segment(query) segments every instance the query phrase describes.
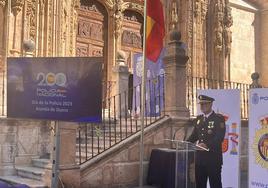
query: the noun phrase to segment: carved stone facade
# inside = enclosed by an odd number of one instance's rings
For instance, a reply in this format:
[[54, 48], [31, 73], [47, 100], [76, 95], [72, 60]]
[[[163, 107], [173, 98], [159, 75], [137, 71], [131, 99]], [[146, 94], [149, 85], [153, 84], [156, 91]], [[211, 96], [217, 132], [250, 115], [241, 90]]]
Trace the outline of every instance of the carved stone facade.
[[[2, 65], [6, 53], [10, 56], [24, 56], [23, 41], [31, 39], [36, 44], [36, 49], [32, 55], [37, 56], [104, 56], [104, 81], [114, 81], [114, 76], [111, 70], [116, 63], [116, 55], [118, 50], [125, 51], [127, 58], [126, 63], [132, 72], [132, 58], [134, 54], [142, 52], [143, 20], [143, 0], [100, 0], [96, 1], [92, 0], [85, 1], [73, 0], [66, 0], [62, 1], [56, 0], [14, 0], [11, 4], [11, 13], [8, 18], [8, 9], [7, 0], [0, 0], [0, 23], [5, 26], [0, 29], [0, 53]], [[174, 0], [170, 1], [162, 1], [165, 9], [165, 21], [167, 34], [173, 26], [181, 31], [183, 41], [187, 43], [188, 53], [190, 58], [187, 70], [188, 75], [200, 77], [204, 77], [223, 80], [230, 80], [232, 64], [230, 58], [232, 51], [232, 37], [233, 25], [232, 10], [229, 0], [217, 0], [213, 1], [205, 0], [197, 0], [193, 1], [185, 0]], [[235, 4], [236, 0], [231, 0], [231, 5]], [[7, 26], [10, 31], [7, 33]], [[8, 45], [8, 51], [5, 50]]]

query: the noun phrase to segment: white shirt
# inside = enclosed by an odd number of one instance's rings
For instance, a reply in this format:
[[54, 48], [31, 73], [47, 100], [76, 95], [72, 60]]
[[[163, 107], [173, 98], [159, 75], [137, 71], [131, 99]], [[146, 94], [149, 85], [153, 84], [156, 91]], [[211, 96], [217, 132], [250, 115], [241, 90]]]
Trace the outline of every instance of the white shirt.
[[213, 110], [208, 114], [203, 114], [203, 117], [207, 119], [213, 112]]

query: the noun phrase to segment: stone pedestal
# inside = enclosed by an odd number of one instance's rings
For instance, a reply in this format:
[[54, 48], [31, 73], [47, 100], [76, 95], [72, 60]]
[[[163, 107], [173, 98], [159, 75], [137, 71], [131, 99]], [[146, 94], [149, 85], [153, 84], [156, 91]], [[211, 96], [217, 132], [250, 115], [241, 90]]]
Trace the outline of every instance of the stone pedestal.
[[25, 52], [24, 55], [26, 57], [33, 57], [33, 52]]
[[119, 62], [113, 69], [114, 74], [115, 72], [116, 78], [116, 93], [115, 99], [116, 111], [116, 115], [119, 116], [124, 117], [128, 115], [128, 99], [129, 75], [129, 71], [127, 66], [121, 64], [120, 66]]
[[176, 118], [185, 117], [189, 117], [189, 111], [186, 107], [186, 64], [188, 60], [188, 56], [186, 55], [186, 51], [185, 46], [180, 40], [180, 33], [173, 30], [170, 34], [170, 42], [168, 43], [166, 56], [164, 57], [165, 69], [165, 108], [166, 114], [172, 117], [178, 117]]
[[59, 122], [60, 130], [60, 177], [66, 187], [72, 187], [79, 188], [80, 186], [80, 169], [79, 165], [77, 165], [75, 160], [76, 158], [76, 131], [78, 127], [78, 123]]

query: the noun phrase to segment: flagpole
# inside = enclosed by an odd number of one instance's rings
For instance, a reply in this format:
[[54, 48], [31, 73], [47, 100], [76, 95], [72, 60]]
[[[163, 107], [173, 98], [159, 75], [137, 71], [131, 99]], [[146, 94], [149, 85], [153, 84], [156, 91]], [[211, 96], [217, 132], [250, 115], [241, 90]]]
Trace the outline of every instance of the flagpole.
[[146, 76], [147, 78], [146, 71], [146, 39], [147, 31], [146, 33], [147, 23], [147, 0], [144, 0], [144, 17], [143, 36], [143, 64], [142, 68], [143, 72], [141, 90], [142, 93], [141, 98], [141, 120], [140, 145], [140, 168], [139, 187], [142, 188], [143, 186], [143, 167], [144, 149], [144, 125], [145, 107], [146, 88]]

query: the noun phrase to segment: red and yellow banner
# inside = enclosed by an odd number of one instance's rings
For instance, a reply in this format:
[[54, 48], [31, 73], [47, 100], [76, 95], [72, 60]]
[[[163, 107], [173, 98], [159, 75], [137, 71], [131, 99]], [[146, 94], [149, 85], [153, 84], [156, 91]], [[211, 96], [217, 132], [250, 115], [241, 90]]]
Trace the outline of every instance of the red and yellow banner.
[[160, 0], [147, 0], [147, 14], [146, 41], [146, 55], [147, 59], [152, 60], [150, 61], [156, 62], [160, 55], [161, 51], [163, 47], [163, 41], [165, 33], [164, 17], [162, 4]]

